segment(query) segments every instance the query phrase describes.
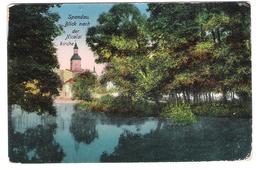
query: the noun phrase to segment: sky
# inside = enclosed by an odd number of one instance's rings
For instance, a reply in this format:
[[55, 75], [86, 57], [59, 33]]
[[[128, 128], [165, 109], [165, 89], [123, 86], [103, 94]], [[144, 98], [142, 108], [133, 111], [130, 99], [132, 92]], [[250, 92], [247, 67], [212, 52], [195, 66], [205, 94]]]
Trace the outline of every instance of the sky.
[[[79, 4], [63, 4], [60, 8], [56, 7], [51, 9], [52, 12], [56, 12], [60, 15], [60, 19], [58, 23], [63, 26], [64, 32], [54, 40], [54, 44], [57, 49], [57, 55], [60, 67], [60, 69], [70, 69], [70, 59], [73, 54], [73, 43], [77, 41], [78, 48], [79, 46], [78, 52], [81, 58], [82, 69], [88, 69], [92, 71], [95, 68], [98, 75], [101, 75], [105, 64], [95, 64], [95, 55], [88, 46], [86, 42], [86, 33], [89, 27], [95, 26], [97, 24], [97, 20], [100, 14], [104, 13], [109, 11], [109, 10], [114, 4], [110, 3], [105, 4], [103, 3], [97, 4], [91, 4], [81, 3]], [[148, 15], [146, 10], [148, 5], [145, 3], [137, 3], [135, 4], [142, 14]], [[83, 15], [85, 19], [70, 19], [70, 16], [81, 16]], [[71, 37], [68, 39], [66, 39], [69, 34], [77, 37]], [[68, 21], [70, 24], [67, 27], [66, 24]], [[80, 25], [80, 23], [85, 24], [85, 26]], [[76, 25], [72, 25], [76, 23]]]

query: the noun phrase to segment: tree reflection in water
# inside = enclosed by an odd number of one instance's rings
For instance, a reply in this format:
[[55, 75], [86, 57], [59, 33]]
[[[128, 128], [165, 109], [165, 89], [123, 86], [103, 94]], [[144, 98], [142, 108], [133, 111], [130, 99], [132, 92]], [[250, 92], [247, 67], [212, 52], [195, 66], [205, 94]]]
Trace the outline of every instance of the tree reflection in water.
[[80, 143], [81, 142], [86, 143], [84, 144], [89, 144], [96, 138], [98, 138], [98, 133], [96, 127], [96, 119], [93, 118], [91, 113], [81, 112], [77, 112], [72, 115], [72, 116], [70, 128], [70, 132], [72, 133], [76, 141]]
[[9, 131], [9, 155], [10, 161], [14, 162], [31, 163], [46, 163], [61, 162], [63, 158], [65, 155], [62, 148], [54, 139], [55, 130], [57, 126], [56, 124], [51, 124], [47, 125], [39, 125], [33, 128], [31, 128], [27, 129], [24, 133], [16, 132], [11, 128]]
[[223, 121], [221, 122], [212, 120], [214, 121], [204, 123], [187, 126], [170, 125], [164, 124], [161, 128], [157, 128], [149, 133], [145, 135], [133, 133], [129, 131], [125, 131], [119, 138], [119, 142], [113, 153], [109, 154], [105, 152], [102, 154], [100, 160], [103, 162], [152, 162], [165, 161], [169, 162], [176, 161], [194, 161], [227, 160], [232, 160], [245, 159], [251, 153], [251, 129], [250, 122], [247, 121], [234, 124]]

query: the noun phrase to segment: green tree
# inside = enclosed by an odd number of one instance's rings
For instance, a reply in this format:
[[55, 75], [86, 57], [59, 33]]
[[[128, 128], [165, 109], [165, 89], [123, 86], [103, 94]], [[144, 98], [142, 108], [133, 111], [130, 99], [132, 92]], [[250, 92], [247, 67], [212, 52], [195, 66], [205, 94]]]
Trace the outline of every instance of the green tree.
[[98, 57], [95, 62], [109, 62], [113, 57], [124, 58], [130, 56], [134, 56], [139, 55], [146, 52], [146, 50], [143, 50], [145, 45], [146, 47], [148, 41], [145, 37], [145, 25], [146, 21], [145, 17], [141, 15], [140, 11], [132, 4], [123, 3], [114, 5], [108, 12], [104, 13], [99, 16], [97, 25], [89, 28], [86, 37], [86, 41], [88, 44]]
[[163, 75], [166, 75], [162, 78], [161, 83], [165, 84], [166, 90], [170, 92], [178, 93], [182, 93], [184, 100], [189, 100], [190, 93], [198, 92], [204, 89], [204, 90], [208, 89], [211, 82], [207, 74], [207, 59], [196, 57], [194, 57], [193, 53], [193, 49], [196, 44], [200, 39], [201, 34], [199, 25], [195, 20], [200, 10], [200, 4], [186, 3], [178, 3], [174, 4], [149, 4], [149, 9], [151, 12], [151, 16], [149, 20], [151, 26], [152, 32], [155, 32], [153, 39], [156, 43], [159, 49], [166, 51], [169, 59], [173, 63], [165, 66], [165, 72], [169, 73]]
[[143, 58], [149, 51], [149, 38], [147, 30], [146, 21], [146, 17], [141, 15], [140, 10], [132, 4], [123, 3], [125, 4], [117, 4], [112, 7], [108, 12], [104, 13], [99, 16], [97, 25], [88, 29], [86, 41], [91, 48], [97, 56], [96, 62], [108, 63], [107, 64], [105, 73], [102, 78], [102, 82], [106, 82], [110, 81], [114, 82], [116, 86], [118, 86], [123, 95], [132, 98], [135, 93], [136, 85], [136, 71], [138, 67], [134, 65], [137, 63], [136, 58]]
[[56, 24], [59, 18], [58, 14], [50, 12], [49, 9], [55, 5], [41, 4], [36, 5], [34, 4], [29, 5], [15, 5], [9, 8], [9, 14], [8, 51], [8, 96], [9, 106], [16, 104], [20, 105], [25, 111], [36, 111], [40, 113], [47, 111], [51, 114], [55, 114], [55, 110], [52, 105], [53, 101], [53, 96], [58, 95], [58, 89], [61, 84], [58, 75], [53, 70], [58, 67], [58, 63], [56, 55], [55, 56], [56, 49], [53, 45], [54, 38], [61, 34], [61, 27]]
[[[245, 3], [231, 2], [233, 3], [201, 3], [197, 4], [189, 3], [161, 4], [149, 4], [150, 17], [148, 20], [150, 24], [150, 28], [152, 33], [152, 40], [157, 48], [162, 51], [172, 59], [172, 64], [167, 67], [167, 64], [161, 80], [156, 85], [164, 84], [161, 88], [166, 87], [166, 89], [177, 93], [181, 92], [184, 99], [189, 101], [192, 93], [195, 100], [200, 93], [206, 93], [206, 98], [211, 99], [210, 92], [222, 92], [226, 101], [226, 92], [234, 92], [239, 95], [242, 99], [248, 99], [251, 94], [251, 73], [250, 50], [250, 7]], [[157, 88], [160, 86], [153, 86]]]
[[[212, 93], [219, 92], [223, 93], [223, 100], [226, 100], [227, 93], [237, 94], [242, 99], [248, 99], [251, 95], [251, 73], [250, 50], [250, 13], [249, 6], [245, 3], [232, 2], [232, 3], [152, 3], [148, 5], [149, 18], [131, 23], [137, 26], [137, 31], [133, 40], [128, 34], [129, 30], [125, 22], [119, 23], [126, 20], [115, 20], [114, 16], [126, 16], [128, 24], [129, 22], [129, 5], [127, 5], [126, 10], [114, 10], [125, 6], [123, 4], [113, 6], [109, 12], [105, 13], [100, 16], [98, 25], [90, 29], [87, 35], [87, 40], [92, 50], [96, 52], [99, 61], [108, 63], [103, 78], [104, 81], [113, 81], [120, 89], [123, 95], [129, 96], [132, 100], [141, 99], [151, 99], [158, 102], [163, 94], [171, 94], [174, 101], [183, 100], [187, 102], [198, 102], [203, 98], [209, 101], [213, 100]], [[112, 41], [115, 36], [117, 37], [116, 41]], [[131, 8], [135, 8], [132, 4]]]
[[80, 100], [90, 100], [91, 98], [91, 89], [93, 89], [94, 88], [96, 84], [97, 78], [94, 74], [88, 71], [77, 75], [74, 80], [74, 83], [72, 87], [73, 93], [73, 97]]
[[[249, 4], [241, 2], [234, 2], [232, 3], [216, 3], [204, 4], [204, 8], [201, 11], [197, 18], [198, 23], [201, 25], [201, 31], [204, 32], [204, 36], [202, 36], [202, 40], [197, 45], [197, 47], [202, 46], [208, 45], [201, 54], [205, 54], [205, 50], [211, 56], [212, 60], [210, 68], [211, 75], [218, 83], [218, 88], [222, 91], [224, 95], [224, 100], [226, 92], [235, 92], [243, 100], [248, 100], [251, 95], [251, 61], [250, 38], [250, 8]], [[196, 51], [202, 51], [197, 48]]]

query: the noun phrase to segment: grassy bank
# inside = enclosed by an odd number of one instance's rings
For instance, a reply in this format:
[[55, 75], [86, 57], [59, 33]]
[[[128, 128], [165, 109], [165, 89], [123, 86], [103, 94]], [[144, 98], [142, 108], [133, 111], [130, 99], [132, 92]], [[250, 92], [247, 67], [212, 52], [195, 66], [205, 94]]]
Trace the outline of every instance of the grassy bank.
[[247, 118], [251, 117], [252, 110], [251, 103], [247, 102], [241, 103], [236, 101], [223, 103], [224, 102], [208, 102], [192, 104], [184, 103], [186, 104], [180, 103], [177, 104], [173, 103], [161, 103], [157, 105], [153, 102], [143, 100], [139, 101], [132, 101], [128, 98], [123, 96], [114, 97], [110, 95], [106, 95], [99, 98], [92, 99], [91, 101], [85, 101], [77, 104], [77, 108], [84, 110], [96, 112], [103, 112], [112, 114], [116, 115], [131, 116], [161, 116], [168, 119], [172, 120], [177, 123], [184, 124], [190, 124], [196, 122], [198, 116], [223, 117]]
[[98, 112], [102, 112], [121, 115], [143, 116], [149, 116], [158, 114], [158, 110], [160, 106], [158, 107], [155, 103], [142, 100], [140, 101], [132, 101], [128, 98], [124, 96], [122, 96], [114, 97], [110, 95], [106, 95], [99, 98], [92, 99], [91, 101], [86, 101], [79, 103], [76, 105], [78, 109], [84, 110]]
[[212, 102], [193, 104], [191, 106], [192, 111], [195, 115], [202, 116], [221, 117], [227, 117], [246, 118], [251, 118], [252, 116], [252, 106], [251, 102], [242, 102], [244, 103], [234, 101], [232, 102], [229, 102], [231, 101], [225, 103], [221, 102]]

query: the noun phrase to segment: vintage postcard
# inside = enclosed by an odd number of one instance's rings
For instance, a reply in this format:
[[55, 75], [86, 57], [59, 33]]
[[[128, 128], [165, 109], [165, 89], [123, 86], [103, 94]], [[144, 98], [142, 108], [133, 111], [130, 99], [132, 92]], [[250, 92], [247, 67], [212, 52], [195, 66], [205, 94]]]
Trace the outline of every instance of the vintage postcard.
[[244, 160], [249, 158], [251, 154], [252, 132], [251, 50], [251, 29], [250, 4], [246, 2], [151, 2], [149, 3], [111, 3], [13, 4], [8, 7], [8, 124], [9, 161], [17, 163], [71, 163], [110, 162], [176, 162], [236, 160]]

